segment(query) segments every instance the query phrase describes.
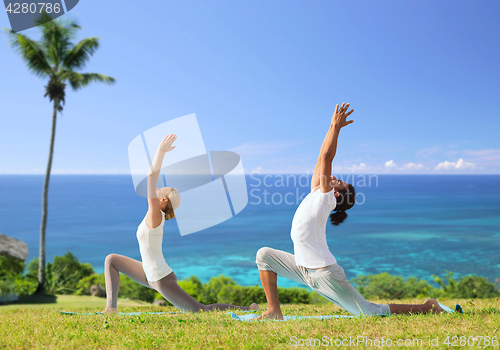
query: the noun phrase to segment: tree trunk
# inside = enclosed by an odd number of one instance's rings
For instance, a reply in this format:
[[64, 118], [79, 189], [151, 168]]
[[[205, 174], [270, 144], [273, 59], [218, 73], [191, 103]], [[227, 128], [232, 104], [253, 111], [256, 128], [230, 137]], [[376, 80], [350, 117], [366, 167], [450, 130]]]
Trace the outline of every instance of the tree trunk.
[[57, 114], [57, 109], [60, 102], [57, 97], [54, 101], [52, 127], [50, 145], [48, 162], [44, 181], [42, 199], [42, 217], [40, 229], [39, 265], [38, 285], [34, 295], [42, 295], [46, 293], [45, 286], [46, 275], [45, 242], [48, 207], [48, 194], [49, 184], [52, 162], [55, 137]]

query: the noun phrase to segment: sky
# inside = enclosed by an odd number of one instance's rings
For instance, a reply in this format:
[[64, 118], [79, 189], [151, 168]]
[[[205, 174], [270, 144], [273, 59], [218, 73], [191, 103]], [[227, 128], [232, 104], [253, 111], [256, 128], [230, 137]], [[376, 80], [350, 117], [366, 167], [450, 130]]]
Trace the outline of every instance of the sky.
[[[61, 19], [76, 20], [83, 27], [74, 43], [86, 37], [100, 37], [100, 47], [81, 72], [95, 72], [115, 77], [115, 85], [94, 84], [76, 92], [68, 89], [63, 113], [58, 117], [52, 174], [129, 174], [128, 145], [140, 133], [166, 121], [192, 113], [196, 113], [206, 150], [229, 150], [239, 153], [246, 173], [312, 173], [336, 104], [351, 103], [354, 123], [341, 130], [333, 166], [333, 173], [414, 174], [500, 174], [500, 89], [499, 2], [495, 0], [467, 1], [456, 0], [358, 1], [317, 0], [313, 1], [232, 1], [220, 0], [131, 2], [84, 0]], [[48, 157], [53, 105], [42, 95], [47, 81], [30, 73], [21, 58], [10, 46], [5, 30], [0, 31], [0, 174], [44, 174]], [[7, 12], [0, 13], [0, 27], [10, 28]], [[33, 28], [22, 32], [34, 39], [39, 39], [39, 28]]]

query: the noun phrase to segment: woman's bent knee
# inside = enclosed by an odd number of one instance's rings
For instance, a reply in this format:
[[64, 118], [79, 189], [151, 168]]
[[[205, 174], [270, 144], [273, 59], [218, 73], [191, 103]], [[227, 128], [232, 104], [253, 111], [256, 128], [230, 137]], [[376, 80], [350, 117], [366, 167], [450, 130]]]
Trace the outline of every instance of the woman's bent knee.
[[105, 260], [105, 264], [108, 265], [113, 264], [111, 263], [119, 258], [119, 255], [114, 253], [107, 255]]

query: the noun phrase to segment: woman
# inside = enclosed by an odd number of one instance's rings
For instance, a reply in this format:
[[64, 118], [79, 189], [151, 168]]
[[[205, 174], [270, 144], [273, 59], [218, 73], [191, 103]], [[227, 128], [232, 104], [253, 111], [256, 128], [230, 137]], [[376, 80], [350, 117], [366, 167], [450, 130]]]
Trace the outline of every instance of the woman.
[[208, 305], [203, 305], [194, 299], [179, 287], [175, 274], [165, 261], [162, 252], [162, 242], [164, 221], [175, 217], [175, 211], [179, 206], [181, 201], [179, 194], [175, 188], [166, 187], [157, 189], [156, 186], [164, 155], [176, 147], [171, 145], [176, 140], [176, 136], [172, 134], [165, 137], [160, 144], [148, 174], [147, 185], [148, 201], [149, 207], [145, 217], [138, 228], [137, 234], [142, 262], [117, 254], [111, 254], [106, 257], [105, 264], [105, 280], [107, 296], [107, 304], [104, 313], [117, 312], [117, 301], [119, 285], [119, 272], [123, 273], [139, 284], [156, 290], [168, 301], [181, 310], [194, 312], [205, 310], [236, 308], [242, 310], [258, 310], [258, 305], [254, 303], [247, 307], [220, 303]]
[[[387, 305], [370, 303], [359, 294], [346, 278], [343, 268], [337, 264], [336, 259], [329, 250], [326, 240], [326, 225], [329, 215], [333, 225], [338, 225], [343, 222], [347, 215], [345, 211], [351, 208], [355, 202], [355, 191], [353, 186], [331, 176], [332, 162], [336, 153], [337, 143], [340, 129], [354, 122], [345, 120], [354, 111], [346, 112], [350, 105], [343, 103], [341, 108], [337, 105], [328, 131], [322, 145], [312, 179], [311, 192], [300, 204], [295, 214], [292, 222], [291, 235], [294, 245], [294, 255], [286, 252], [265, 247], [257, 252], [256, 261], [268, 303], [268, 310], [256, 319], [284, 319], [279, 304], [277, 289], [277, 276], [285, 277], [299, 283], [307, 285], [319, 294], [342, 308], [355, 315], [375, 315], [397, 313], [424, 313], [430, 311], [437, 313], [444, 311], [435, 299], [429, 299], [426, 303], [419, 305], [405, 305], [393, 304]], [[333, 209], [334, 213], [330, 214]]]

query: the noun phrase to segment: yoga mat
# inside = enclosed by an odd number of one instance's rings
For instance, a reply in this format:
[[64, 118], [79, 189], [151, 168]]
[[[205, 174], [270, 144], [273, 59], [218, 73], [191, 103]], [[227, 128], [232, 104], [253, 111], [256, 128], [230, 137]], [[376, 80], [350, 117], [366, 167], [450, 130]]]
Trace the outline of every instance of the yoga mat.
[[[116, 314], [121, 315], [132, 315], [151, 314], [168, 314], [183, 313], [181, 312], [131, 312], [127, 313], [119, 312]], [[79, 313], [55, 310], [58, 312], [63, 314], [80, 315], [88, 315], [105, 314], [101, 312]]]
[[458, 312], [463, 314], [463, 310], [462, 307], [458, 304], [456, 304], [455, 309], [455, 310], [452, 309], [438, 302], [438, 303], [442, 309], [443, 308], [446, 312], [451, 313]]
[[[151, 314], [155, 315], [158, 314], [167, 314], [186, 313], [182, 311], [178, 311], [176, 312], [131, 312], [127, 313], [119, 312], [116, 314], [121, 315], [132, 315]], [[88, 315], [105, 314], [101, 312], [80, 313], [62, 311], [56, 310], [58, 312], [63, 314], [78, 315]], [[245, 312], [245, 313], [258, 311], [260, 310], [254, 310], [248, 311], [244, 310], [240, 310], [240, 312]]]
[[[284, 321], [304, 319], [331, 319], [350, 318], [354, 318], [357, 316], [347, 315], [321, 315], [319, 316], [282, 316], [285, 318], [282, 320], [271, 320], [274, 321]], [[239, 316], [232, 312], [229, 312], [232, 318], [241, 321], [249, 321], [259, 316], [258, 314], [248, 314]], [[446, 312], [451, 313], [457, 312], [459, 313], [463, 313], [462, 307], [458, 304], [456, 305], [454, 310], [440, 303], [439, 304]], [[382, 316], [384, 317], [389, 315], [382, 314], [380, 315], [372, 315], [375, 316]], [[268, 319], [261, 321], [270, 321]]]
[[[346, 315], [326, 315], [324, 316], [282, 316], [285, 318], [282, 320], [271, 320], [274, 321], [284, 321], [302, 319], [321, 319], [342, 318], [353, 318], [356, 316]], [[241, 321], [249, 321], [253, 319], [254, 318], [260, 316], [257, 314], [248, 314], [239, 316], [232, 312], [230, 312], [231, 316], [234, 319]], [[265, 321], [269, 321], [267, 318], [266, 320], [262, 320]]]

